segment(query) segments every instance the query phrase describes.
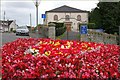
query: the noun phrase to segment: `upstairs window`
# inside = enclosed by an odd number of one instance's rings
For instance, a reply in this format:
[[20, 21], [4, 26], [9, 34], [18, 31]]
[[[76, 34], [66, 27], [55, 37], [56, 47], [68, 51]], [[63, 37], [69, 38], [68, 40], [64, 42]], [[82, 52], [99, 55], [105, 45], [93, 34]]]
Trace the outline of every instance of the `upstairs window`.
[[66, 21], [69, 21], [70, 18], [69, 15], [66, 15], [65, 18]]
[[79, 14], [77, 17], [78, 22], [79, 21], [81, 21], [81, 16]]
[[57, 21], [58, 20], [58, 16], [56, 15], [54, 15], [54, 20]]

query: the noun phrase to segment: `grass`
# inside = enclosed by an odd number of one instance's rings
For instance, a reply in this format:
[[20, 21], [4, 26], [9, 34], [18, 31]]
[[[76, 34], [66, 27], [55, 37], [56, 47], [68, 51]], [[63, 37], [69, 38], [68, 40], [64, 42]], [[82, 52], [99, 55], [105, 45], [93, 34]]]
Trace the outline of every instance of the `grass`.
[[80, 38], [80, 34], [75, 35], [78, 37], [76, 38]]
[[65, 36], [65, 33], [64, 33], [61, 35], [56, 37], [56, 39], [60, 39]]

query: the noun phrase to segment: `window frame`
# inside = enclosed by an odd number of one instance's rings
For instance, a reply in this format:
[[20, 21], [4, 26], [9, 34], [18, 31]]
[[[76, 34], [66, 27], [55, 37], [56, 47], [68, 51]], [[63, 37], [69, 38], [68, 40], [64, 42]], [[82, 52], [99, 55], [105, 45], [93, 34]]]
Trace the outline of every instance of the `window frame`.
[[81, 21], [81, 15], [77, 15], [77, 20], [80, 21]]
[[54, 15], [54, 21], [57, 21], [58, 19], [58, 15]]
[[70, 20], [70, 16], [69, 15], [65, 15], [65, 20], [68, 21]]

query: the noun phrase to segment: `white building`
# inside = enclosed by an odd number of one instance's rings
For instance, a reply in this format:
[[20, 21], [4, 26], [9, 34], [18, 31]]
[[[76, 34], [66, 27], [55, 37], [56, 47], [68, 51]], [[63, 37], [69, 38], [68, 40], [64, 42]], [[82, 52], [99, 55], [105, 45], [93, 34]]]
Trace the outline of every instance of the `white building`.
[[45, 12], [46, 16], [46, 19], [44, 20], [45, 22], [43, 23], [48, 24], [50, 22], [64, 22], [66, 26], [69, 30], [76, 31], [80, 28], [79, 27], [78, 25], [81, 23], [88, 23], [88, 11], [86, 11], [74, 8], [64, 5], [64, 6], [59, 7]]
[[2, 32], [9, 31], [13, 30], [11, 31], [16, 30], [17, 24], [16, 26], [16, 21], [15, 20], [11, 20], [3, 21], [5, 20], [0, 20], [0, 30], [1, 28]]

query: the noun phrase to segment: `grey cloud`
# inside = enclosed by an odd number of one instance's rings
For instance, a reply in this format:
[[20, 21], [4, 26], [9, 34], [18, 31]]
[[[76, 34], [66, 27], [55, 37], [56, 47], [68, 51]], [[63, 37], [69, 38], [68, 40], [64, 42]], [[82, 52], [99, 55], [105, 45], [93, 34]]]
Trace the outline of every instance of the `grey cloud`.
[[34, 7], [34, 3], [30, 2], [6, 2], [5, 4], [6, 8], [33, 8]]
[[[1, 0], [4, 1], [2, 5], [2, 11], [4, 11], [6, 12], [6, 19], [12, 19], [16, 20], [17, 24], [20, 25], [24, 25], [29, 24], [29, 22], [30, 12], [32, 15], [32, 25], [34, 25], [35, 27], [36, 23], [36, 10], [35, 6], [33, 2], [33, 0], [18, 0], [20, 1], [16, 0], [5, 0], [7, 1]], [[67, 5], [72, 6], [72, 4], [70, 4], [70, 1], [56, 0], [49, 0], [51, 1], [47, 0], [42, 0], [42, 1], [40, 0], [41, 2], [39, 6], [39, 13], [38, 17], [39, 15], [39, 20], [38, 20], [40, 24], [43, 20], [41, 17], [41, 13], [42, 14], [46, 11], [59, 7], [63, 5]], [[3, 12], [2, 13], [2, 20], [3, 18]], [[71, 3], [73, 3], [72, 1]]]
[[16, 21], [19, 26], [19, 24], [22, 25], [20, 24], [26, 25], [24, 24], [29, 24], [29, 17], [30, 13], [34, 14], [35, 10], [34, 12], [35, 8], [34, 3], [30, 2], [4, 2], [4, 4], [2, 4], [2, 17], [1, 17], [3, 20], [3, 11], [5, 11], [6, 15], [6, 20], [9, 19], [11, 19], [16, 20]]

